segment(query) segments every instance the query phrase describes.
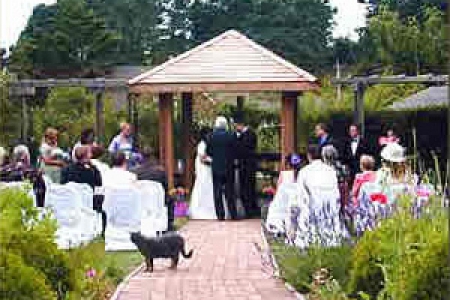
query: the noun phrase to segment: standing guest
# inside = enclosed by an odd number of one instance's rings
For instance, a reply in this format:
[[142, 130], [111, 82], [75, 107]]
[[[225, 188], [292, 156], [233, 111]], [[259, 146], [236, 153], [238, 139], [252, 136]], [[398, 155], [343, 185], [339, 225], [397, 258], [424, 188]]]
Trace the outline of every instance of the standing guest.
[[320, 123], [316, 125], [315, 129], [315, 133], [317, 140], [318, 138], [317, 143], [319, 146], [319, 152], [321, 153], [323, 147], [327, 146], [328, 145], [333, 145], [333, 139], [329, 132], [329, 129], [327, 125], [323, 123]]
[[400, 138], [395, 134], [393, 129], [391, 128], [390, 128], [386, 131], [386, 135], [380, 137], [378, 142], [380, 147], [383, 147], [389, 144], [396, 143], [396, 144], [400, 144]]
[[357, 173], [361, 172], [360, 165], [360, 159], [362, 155], [367, 154], [367, 155], [371, 154], [370, 148], [367, 142], [360, 134], [358, 125], [352, 124], [349, 128], [349, 137], [344, 144], [344, 163], [349, 167], [351, 183], [355, 177]]
[[346, 167], [339, 162], [338, 157], [339, 159], [338, 153], [335, 147], [331, 145], [328, 145], [322, 148], [322, 159], [325, 164], [331, 167], [335, 170], [339, 189], [341, 210], [343, 213], [343, 210], [346, 206], [348, 202], [349, 196], [349, 190], [350, 190], [349, 186], [350, 178], [349, 173]]
[[80, 147], [81, 146], [87, 146], [92, 147], [96, 145], [95, 140], [95, 133], [94, 129], [90, 128], [88, 128], [83, 130], [80, 136], [80, 140], [75, 144], [72, 150], [72, 160], [74, 161], [76, 160], [75, 153], [76, 148]]
[[354, 206], [357, 207], [358, 205], [358, 198], [360, 189], [363, 184], [367, 182], [375, 182], [376, 178], [376, 174], [374, 171], [375, 165], [375, 161], [373, 157], [368, 155], [362, 155], [360, 159], [360, 168], [362, 172], [358, 174], [356, 174], [351, 194]]
[[213, 177], [213, 186], [215, 207], [217, 218], [221, 221], [225, 219], [225, 211], [223, 201], [223, 193], [225, 189], [225, 197], [230, 215], [232, 219], [237, 219], [236, 201], [234, 197], [234, 169], [233, 164], [235, 157], [235, 149], [236, 143], [235, 136], [228, 131], [228, 122], [225, 117], [219, 116], [215, 122], [215, 128], [207, 146], [206, 154], [213, 159], [211, 165]]
[[116, 186], [129, 186], [133, 184], [137, 181], [137, 176], [131, 172], [127, 171], [127, 162], [125, 154], [122, 152], [117, 152], [112, 155], [112, 165], [111, 169], [107, 171], [103, 180], [105, 186], [115, 187]]
[[114, 154], [118, 152], [121, 152], [125, 154], [127, 159], [131, 158], [131, 155], [133, 151], [133, 146], [132, 129], [130, 124], [128, 123], [121, 123], [120, 126], [120, 133], [112, 139], [112, 140], [108, 148], [108, 151], [112, 154]]
[[241, 115], [236, 118], [236, 139], [239, 183], [239, 191], [241, 200], [245, 210], [246, 217], [250, 218], [252, 217], [260, 217], [260, 211], [258, 207], [256, 193], [256, 180], [257, 162], [256, 158], [257, 136], [254, 131], [245, 124]]
[[67, 165], [63, 159], [64, 152], [58, 147], [58, 131], [53, 128], [47, 128], [45, 132], [43, 140], [40, 148], [39, 165], [43, 171], [44, 175], [48, 176], [54, 183], [61, 183], [61, 169]]

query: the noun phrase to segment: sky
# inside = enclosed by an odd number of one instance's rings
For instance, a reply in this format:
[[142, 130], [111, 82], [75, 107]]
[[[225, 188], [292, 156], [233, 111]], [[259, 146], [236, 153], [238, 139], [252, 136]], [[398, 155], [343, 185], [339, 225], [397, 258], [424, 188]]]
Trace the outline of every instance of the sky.
[[[28, 19], [31, 15], [34, 7], [41, 3], [48, 4], [55, 3], [57, 0], [0, 0], [0, 47], [7, 49], [16, 42], [21, 32], [26, 25]], [[365, 23], [365, 6], [357, 3], [357, 0], [330, 0], [330, 3], [334, 6], [338, 8], [338, 12], [335, 18], [336, 25], [333, 35], [336, 37], [348, 37], [352, 39], [358, 39], [353, 29], [363, 26]]]

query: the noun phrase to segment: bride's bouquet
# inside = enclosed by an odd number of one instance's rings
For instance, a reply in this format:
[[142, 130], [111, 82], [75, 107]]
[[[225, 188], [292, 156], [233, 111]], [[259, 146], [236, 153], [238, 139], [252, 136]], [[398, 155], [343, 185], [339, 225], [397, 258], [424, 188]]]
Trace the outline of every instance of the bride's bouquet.
[[188, 190], [182, 187], [176, 187], [178, 188], [171, 189], [169, 192], [169, 196], [173, 199], [174, 203], [174, 216], [179, 218], [182, 217], [187, 217], [189, 212], [189, 206], [187, 201], [188, 191]]

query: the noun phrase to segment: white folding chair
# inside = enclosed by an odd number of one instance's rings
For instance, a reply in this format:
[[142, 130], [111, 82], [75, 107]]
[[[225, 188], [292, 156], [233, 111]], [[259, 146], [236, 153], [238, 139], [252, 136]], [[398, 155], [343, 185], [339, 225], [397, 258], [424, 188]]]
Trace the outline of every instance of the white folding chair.
[[105, 187], [105, 199], [103, 205], [104, 210], [107, 216], [107, 224], [105, 232], [105, 251], [135, 250], [136, 246], [130, 241], [130, 233], [140, 231], [142, 214], [140, 194], [137, 188], [131, 186], [129, 187], [124, 186], [120, 187]]
[[68, 185], [52, 184], [47, 191], [47, 194], [45, 206], [50, 208], [53, 212], [58, 224], [58, 228], [56, 234], [56, 241], [59, 247], [63, 249], [79, 246], [81, 243], [91, 241], [96, 235], [96, 229], [94, 225], [97, 219], [96, 213], [91, 209], [84, 206], [82, 198], [82, 194], [72, 187]]

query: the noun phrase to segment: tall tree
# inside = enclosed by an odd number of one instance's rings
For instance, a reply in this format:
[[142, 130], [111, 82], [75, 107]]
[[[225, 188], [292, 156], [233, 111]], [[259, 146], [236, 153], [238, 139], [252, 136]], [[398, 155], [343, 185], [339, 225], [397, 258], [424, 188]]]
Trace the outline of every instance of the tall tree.
[[96, 68], [103, 67], [109, 63], [108, 58], [116, 51], [117, 35], [106, 28], [105, 22], [94, 14], [93, 10], [88, 8], [84, 1], [76, 0], [60, 0], [54, 5], [49, 6], [41, 5], [36, 7], [25, 30], [21, 35], [17, 45], [12, 51], [11, 62], [13, 70], [35, 76], [46, 76], [64, 73], [94, 73]]
[[[323, 67], [329, 66], [331, 57], [330, 46], [332, 30], [333, 15], [334, 11], [326, 1], [318, 0], [283, 0], [279, 1], [263, 0], [195, 0], [190, 2], [180, 1], [187, 3], [186, 17], [180, 19], [185, 20], [181, 27], [170, 24], [169, 28], [174, 32], [184, 31], [189, 43], [195, 46], [231, 28], [241, 31], [253, 39], [296, 64], [313, 72], [323, 71]], [[170, 11], [169, 20], [177, 19], [177, 11]]]
[[140, 64], [144, 63], [153, 64], [159, 45], [159, 38], [162, 33], [159, 26], [163, 23], [162, 8], [163, 3], [159, 0], [86, 0], [95, 13], [104, 19], [108, 28], [117, 32], [121, 38], [117, 46], [118, 51], [114, 61], [118, 64]]

